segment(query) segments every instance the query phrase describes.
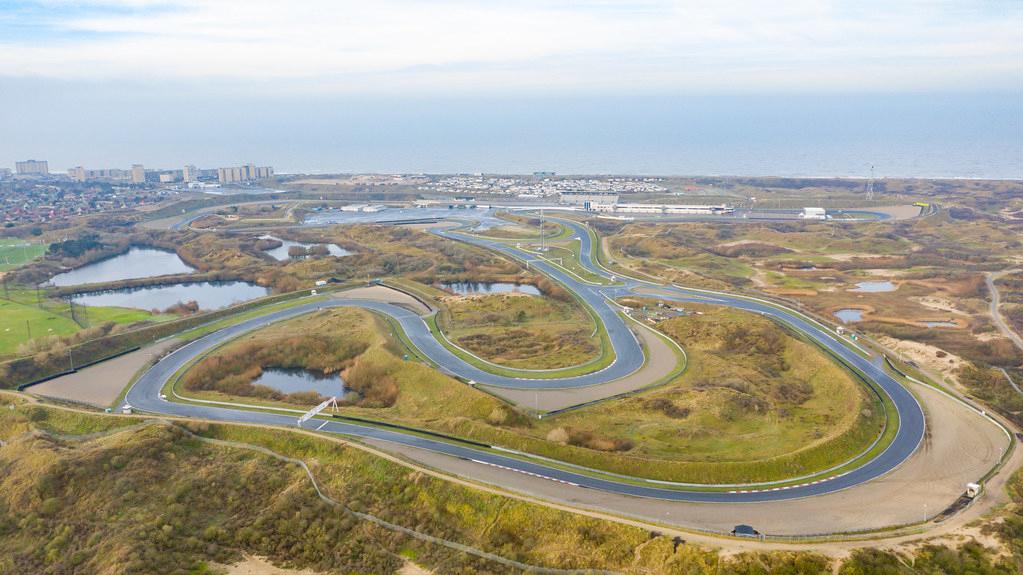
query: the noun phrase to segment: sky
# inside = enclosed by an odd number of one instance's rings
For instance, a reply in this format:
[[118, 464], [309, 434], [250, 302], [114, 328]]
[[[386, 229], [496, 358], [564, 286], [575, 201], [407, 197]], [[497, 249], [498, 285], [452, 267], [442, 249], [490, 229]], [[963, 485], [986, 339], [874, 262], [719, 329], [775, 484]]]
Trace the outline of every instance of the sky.
[[[952, 154], [952, 175], [1023, 176], [1023, 167], [1016, 164], [1023, 86], [1023, 3], [1014, 1], [852, 2], [723, 0], [718, 2], [594, 1], [376, 0], [372, 2], [223, 0], [0, 0], [0, 126], [0, 166], [32, 156], [49, 159], [53, 168], [196, 164], [207, 166], [255, 161], [286, 171], [530, 171], [548, 168], [579, 172], [800, 174], [798, 156], [806, 156], [804, 174], [858, 173], [864, 164], [892, 156], [891, 173], [928, 175], [941, 167], [940, 156]], [[1008, 156], [983, 167], [985, 153]]]

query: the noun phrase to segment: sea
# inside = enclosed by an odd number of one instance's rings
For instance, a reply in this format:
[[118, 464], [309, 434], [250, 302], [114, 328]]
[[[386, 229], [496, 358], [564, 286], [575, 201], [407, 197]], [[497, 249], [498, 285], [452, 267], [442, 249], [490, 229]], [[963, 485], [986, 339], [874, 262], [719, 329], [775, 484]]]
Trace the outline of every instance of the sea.
[[[278, 173], [530, 173], [587, 174], [869, 177], [872, 165], [877, 177], [914, 177], [1023, 179], [1023, 95], [1013, 91], [975, 93], [967, 84], [960, 92], [922, 93], [732, 93], [728, 94], [644, 93], [644, 86], [623, 86], [618, 94], [526, 95], [507, 93], [472, 96], [454, 88], [451, 95], [420, 95], [411, 90], [388, 96], [223, 94], [198, 90], [176, 90], [113, 98], [108, 91], [93, 87], [24, 91], [0, 97], [0, 101], [31, 102], [43, 112], [12, 117], [0, 147], [0, 157], [20, 157], [30, 150], [46, 151], [51, 166], [128, 165], [144, 157], [147, 166], [176, 166], [203, 161], [210, 166], [250, 161], [273, 166]], [[89, 145], [61, 136], [68, 133], [89, 134]], [[109, 130], [111, 118], [131, 117], [134, 121]], [[47, 115], [47, 124], [27, 119]]]

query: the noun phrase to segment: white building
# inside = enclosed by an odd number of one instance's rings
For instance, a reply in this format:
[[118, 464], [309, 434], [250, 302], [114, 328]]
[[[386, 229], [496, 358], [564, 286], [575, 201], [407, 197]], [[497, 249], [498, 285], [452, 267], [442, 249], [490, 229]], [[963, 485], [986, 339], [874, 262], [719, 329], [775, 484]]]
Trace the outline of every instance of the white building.
[[651, 204], [623, 203], [616, 206], [614, 210], [617, 213], [637, 213], [671, 215], [719, 215], [730, 214], [734, 212], [734, 208], [725, 204], [715, 205], [689, 205], [667, 204]]
[[122, 182], [131, 180], [132, 176], [132, 172], [127, 170], [114, 168], [106, 169], [86, 169], [81, 166], [68, 169], [67, 174], [72, 180], [77, 182], [94, 181]]
[[141, 184], [145, 183], [146, 179], [144, 166], [141, 164], [133, 164], [131, 168], [131, 183], [136, 184]]
[[825, 208], [813, 207], [804, 207], [800, 215], [800, 218], [810, 220], [824, 220], [828, 218]]
[[613, 211], [618, 203], [619, 194], [615, 193], [601, 192], [590, 192], [564, 191], [559, 193], [559, 202], [563, 204], [582, 207], [584, 210], [602, 212]]
[[263, 167], [258, 167], [252, 164], [247, 164], [242, 166], [236, 167], [218, 168], [218, 178], [221, 184], [261, 180], [272, 178], [274, 174], [273, 168], [269, 166]]
[[19, 175], [48, 175], [48, 161], [28, 160], [16, 162], [16, 173]]

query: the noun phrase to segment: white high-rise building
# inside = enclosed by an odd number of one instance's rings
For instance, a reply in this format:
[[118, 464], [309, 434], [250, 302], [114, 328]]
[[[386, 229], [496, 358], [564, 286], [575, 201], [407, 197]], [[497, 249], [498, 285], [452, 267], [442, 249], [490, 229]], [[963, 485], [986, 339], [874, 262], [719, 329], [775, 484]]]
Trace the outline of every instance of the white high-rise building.
[[48, 175], [48, 162], [44, 160], [42, 161], [34, 160], [16, 161], [16, 170], [18, 175]]
[[144, 166], [141, 164], [133, 164], [131, 170], [131, 182], [134, 184], [140, 184], [145, 183], [146, 179]]
[[268, 179], [274, 176], [273, 168], [269, 166], [263, 167], [258, 167], [252, 164], [247, 164], [242, 166], [236, 167], [218, 168], [218, 181], [223, 184]]

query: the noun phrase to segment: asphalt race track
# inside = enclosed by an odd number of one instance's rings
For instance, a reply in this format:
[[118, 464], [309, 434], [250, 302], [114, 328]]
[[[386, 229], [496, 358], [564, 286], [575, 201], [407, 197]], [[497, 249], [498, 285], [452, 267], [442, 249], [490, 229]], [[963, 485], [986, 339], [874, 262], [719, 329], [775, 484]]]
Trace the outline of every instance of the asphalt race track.
[[[786, 500], [835, 492], [875, 479], [893, 470], [913, 454], [923, 438], [925, 425], [923, 410], [912, 394], [882, 369], [838, 340], [827, 328], [798, 313], [755, 299], [617, 277], [614, 285], [596, 285], [585, 282], [551, 264], [508, 244], [447, 229], [433, 231], [452, 240], [467, 242], [505, 254], [520, 261], [530, 260], [530, 267], [544, 273], [575, 293], [603, 322], [616, 355], [613, 364], [599, 371], [568, 377], [548, 379], [518, 378], [492, 374], [463, 361], [435, 339], [424, 320], [413, 312], [391, 304], [364, 300], [335, 299], [315, 301], [253, 318], [209, 334], [186, 345], [161, 360], [139, 378], [126, 395], [126, 401], [136, 409], [147, 412], [230, 422], [251, 423], [295, 427], [297, 416], [226, 407], [173, 402], [159, 397], [164, 384], [180, 369], [215, 346], [271, 323], [326, 308], [347, 306], [358, 307], [385, 314], [398, 322], [414, 345], [444, 371], [466, 380], [499, 387], [525, 389], [575, 388], [609, 382], [631, 374], [644, 364], [642, 349], [612, 300], [627, 295], [638, 295], [637, 290], [656, 290], [660, 299], [723, 305], [765, 315], [792, 327], [861, 372], [890, 398], [898, 414], [899, 426], [895, 437], [885, 450], [862, 465], [847, 472], [798, 485], [782, 487], [737, 487], [714, 491], [665, 487], [639, 478], [632, 482], [596, 477], [514, 457], [496, 448], [480, 448], [398, 431], [331, 420], [311, 419], [305, 427], [342, 435], [386, 441], [454, 456], [516, 472], [539, 476], [577, 486], [642, 497], [691, 502], [738, 503]], [[559, 222], [570, 227], [581, 242], [581, 264], [593, 273], [610, 279], [611, 275], [594, 261], [591, 237], [584, 225], [564, 219]]]

